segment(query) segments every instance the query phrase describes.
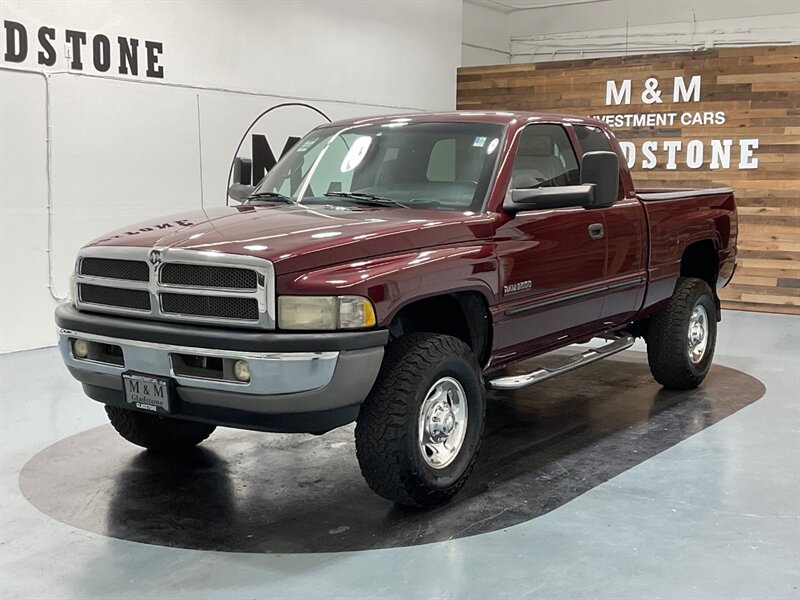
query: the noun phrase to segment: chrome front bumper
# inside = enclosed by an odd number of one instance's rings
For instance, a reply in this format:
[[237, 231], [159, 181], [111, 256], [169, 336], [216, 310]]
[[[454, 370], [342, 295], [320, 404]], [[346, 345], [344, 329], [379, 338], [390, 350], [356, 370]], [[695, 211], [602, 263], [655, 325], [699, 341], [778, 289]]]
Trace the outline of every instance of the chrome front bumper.
[[[59, 329], [59, 350], [66, 365], [72, 369], [120, 377], [124, 371], [131, 371], [171, 378], [180, 386], [233, 392], [238, 394], [277, 395], [297, 393], [323, 388], [331, 382], [340, 355], [339, 351], [315, 352], [269, 352], [259, 353], [168, 345], [156, 343], [123, 339]], [[244, 382], [192, 376], [176, 373], [174, 362], [176, 354], [235, 360], [246, 360], [250, 367], [250, 382]], [[118, 346], [122, 349], [124, 364], [120, 365], [75, 357], [72, 348], [71, 339], [81, 339], [102, 344]]]
[[[127, 407], [123, 392], [122, 373], [128, 371], [169, 378], [175, 382], [174, 389], [177, 401], [170, 416], [240, 428], [292, 432], [320, 432], [351, 422], [356, 418], [360, 404], [365, 400], [377, 377], [383, 358], [384, 346], [377, 346], [315, 352], [243, 352], [200, 347], [189, 347], [105, 336], [61, 328], [59, 332], [59, 349], [69, 371], [81, 383], [87, 396], [103, 403]], [[251, 378], [248, 383], [189, 376], [175, 372], [174, 354], [184, 354], [225, 359], [245, 359], [250, 364]], [[124, 364], [113, 364], [74, 357], [71, 339], [79, 339], [121, 347]]]
[[[58, 328], [60, 352], [72, 376], [80, 382], [87, 396], [102, 403], [130, 408], [124, 397], [122, 374], [127, 371], [166, 378], [172, 381], [171, 418], [194, 420], [233, 427], [266, 431], [303, 432], [322, 432], [353, 421], [378, 376], [389, 335], [388, 330], [318, 333], [297, 333], [208, 327], [120, 317], [80, 311], [65, 302], [56, 308], [55, 319]], [[71, 339], [83, 339], [103, 346], [105, 350], [89, 354], [96, 360], [78, 358], [73, 353]], [[247, 360], [251, 373], [250, 382], [239, 382], [232, 377], [232, 365], [235, 360]], [[214, 358], [204, 366], [185, 362], [186, 356]], [[223, 370], [210, 366], [222, 362]], [[108, 353], [107, 345], [119, 347]]]

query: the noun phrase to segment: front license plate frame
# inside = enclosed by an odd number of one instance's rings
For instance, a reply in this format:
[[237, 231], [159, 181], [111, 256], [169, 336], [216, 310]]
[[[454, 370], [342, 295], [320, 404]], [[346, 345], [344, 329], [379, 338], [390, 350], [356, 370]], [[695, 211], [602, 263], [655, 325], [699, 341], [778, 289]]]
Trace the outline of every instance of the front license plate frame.
[[138, 410], [155, 414], [171, 414], [171, 391], [170, 380], [151, 375], [129, 372], [122, 373], [124, 395], [126, 404]]

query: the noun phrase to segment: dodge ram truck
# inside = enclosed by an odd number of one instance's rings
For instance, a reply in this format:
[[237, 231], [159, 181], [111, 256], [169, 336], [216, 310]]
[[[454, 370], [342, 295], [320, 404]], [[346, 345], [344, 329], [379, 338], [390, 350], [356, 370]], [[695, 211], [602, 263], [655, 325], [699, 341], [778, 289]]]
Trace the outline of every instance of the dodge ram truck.
[[[274, 432], [321, 433], [355, 421], [356, 456], [370, 489], [396, 503], [426, 508], [449, 500], [463, 485], [475, 463], [483, 429], [487, 389], [514, 391], [622, 351], [640, 337], [646, 341], [649, 366], [656, 381], [667, 388], [686, 389], [700, 385], [711, 366], [721, 309], [717, 289], [727, 284], [735, 269], [737, 218], [732, 189], [636, 189], [617, 141], [604, 122], [549, 114], [497, 112], [458, 112], [353, 119], [317, 127], [290, 149], [256, 186], [232, 185], [227, 206], [149, 220], [103, 236], [79, 250], [69, 300], [56, 308], [60, 354], [88, 397], [103, 403], [112, 426], [127, 440], [155, 452], [177, 452], [200, 443], [219, 426]], [[557, 365], [512, 375], [505, 366], [581, 342], [602, 337]]]

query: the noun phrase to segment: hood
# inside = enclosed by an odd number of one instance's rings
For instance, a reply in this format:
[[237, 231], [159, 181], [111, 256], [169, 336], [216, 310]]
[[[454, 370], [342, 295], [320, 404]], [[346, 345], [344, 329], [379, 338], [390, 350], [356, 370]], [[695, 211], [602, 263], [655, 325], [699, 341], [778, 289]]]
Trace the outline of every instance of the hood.
[[229, 206], [150, 219], [111, 233], [91, 242], [89, 246], [167, 247], [256, 256], [273, 261], [277, 275], [317, 268], [348, 261], [436, 246], [457, 244], [488, 237], [491, 217], [485, 214], [392, 208], [339, 208], [320, 206], [308, 207], [279, 204], [263, 206]]

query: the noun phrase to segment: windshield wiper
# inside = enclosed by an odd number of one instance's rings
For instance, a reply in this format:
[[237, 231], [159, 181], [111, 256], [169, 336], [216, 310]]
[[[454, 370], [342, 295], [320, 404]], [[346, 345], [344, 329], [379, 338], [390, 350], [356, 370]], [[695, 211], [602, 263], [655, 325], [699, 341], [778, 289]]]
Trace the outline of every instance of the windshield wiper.
[[410, 207], [390, 198], [388, 198], [372, 194], [355, 192], [328, 192], [323, 195], [327, 197], [335, 197], [357, 201], [367, 204], [387, 206], [397, 206], [403, 208], [410, 208]]
[[289, 197], [279, 193], [275, 192], [256, 192], [244, 198], [247, 200], [275, 200], [284, 202], [292, 204], [297, 204], [297, 202]]

